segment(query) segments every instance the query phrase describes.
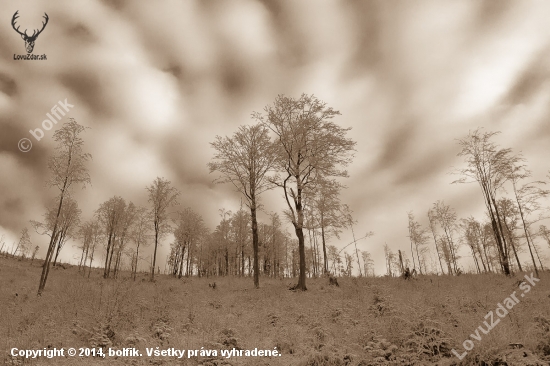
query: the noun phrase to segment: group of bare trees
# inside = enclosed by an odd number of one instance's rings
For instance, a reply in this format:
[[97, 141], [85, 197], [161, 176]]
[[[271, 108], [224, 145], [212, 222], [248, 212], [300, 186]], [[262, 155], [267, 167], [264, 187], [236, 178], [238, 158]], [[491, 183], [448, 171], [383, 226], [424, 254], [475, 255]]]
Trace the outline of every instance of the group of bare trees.
[[79, 185], [85, 186], [90, 183], [90, 177], [85, 165], [92, 155], [83, 152], [84, 140], [79, 136], [86, 130], [72, 118], [52, 135], [57, 143], [54, 154], [48, 161], [48, 165], [51, 175], [48, 185], [55, 188], [58, 192], [55, 205], [48, 209], [44, 217], [44, 222], [30, 221], [34, 228], [40, 233], [50, 237], [39, 284], [38, 294], [40, 295], [44, 289], [48, 276], [52, 259], [56, 260], [64, 244], [75, 234], [80, 218], [80, 211], [76, 202], [71, 196], [72, 190]]
[[[171, 251], [168, 261], [169, 273], [178, 277], [195, 275], [200, 276], [252, 276], [254, 263], [250, 215], [242, 208], [233, 213], [224, 209], [220, 210], [221, 220], [213, 232], [205, 228], [202, 217], [189, 208], [182, 212], [177, 220], [177, 227], [174, 233], [175, 239], [171, 246]], [[290, 272], [286, 250], [289, 246], [288, 239], [288, 234], [282, 231], [279, 216], [273, 213], [270, 223], [258, 223], [258, 267], [259, 273], [265, 276], [278, 277], [286, 276]]]
[[[257, 124], [252, 126], [241, 126], [233, 137], [217, 137], [212, 146], [217, 150], [213, 162], [209, 164], [211, 171], [219, 171], [222, 175], [219, 182], [230, 182], [242, 193], [251, 212], [254, 259], [254, 285], [259, 287], [258, 232], [256, 215], [258, 208], [259, 193], [277, 186], [282, 189], [287, 207], [283, 214], [292, 223], [298, 241], [299, 269], [298, 283], [295, 288], [301, 290], [306, 290], [307, 263], [304, 229], [321, 226], [323, 232], [331, 226], [328, 211], [325, 215], [322, 200], [330, 195], [330, 188], [338, 186], [332, 179], [339, 177], [347, 177], [347, 173], [343, 168], [352, 161], [355, 142], [345, 136], [349, 130], [339, 126], [332, 121], [339, 113], [315, 97], [303, 94], [299, 99], [279, 95], [273, 104], [266, 107], [262, 113], [256, 112], [252, 115]], [[308, 206], [323, 210], [323, 218], [317, 218], [318, 223], [308, 222], [307, 212]], [[324, 271], [328, 270], [325, 237], [322, 232], [324, 263]], [[326, 188], [325, 193], [316, 196], [315, 192], [320, 192], [321, 187]]]
[[[306, 290], [305, 276], [317, 276], [329, 271], [329, 256], [327, 252], [327, 242], [331, 236], [337, 237], [343, 227], [350, 227], [355, 223], [348, 208], [340, 204], [338, 195], [342, 187], [334, 178], [348, 176], [344, 168], [352, 160], [355, 142], [346, 137], [347, 129], [339, 127], [332, 119], [340, 114], [313, 96], [303, 95], [297, 99], [280, 96], [261, 113], [253, 113], [255, 125], [243, 126], [231, 137], [219, 137], [211, 144], [217, 152], [208, 168], [221, 174], [217, 182], [232, 183], [244, 198], [244, 203], [250, 211], [250, 216], [241, 209], [235, 214], [223, 210], [221, 222], [212, 233], [207, 230], [201, 217], [190, 208], [175, 212], [170, 209], [178, 204], [179, 191], [166, 179], [158, 178], [147, 188], [149, 207], [139, 207], [119, 196], [115, 196], [100, 204], [91, 220], [81, 223], [81, 212], [71, 193], [74, 187], [91, 184], [86, 164], [92, 155], [83, 152], [83, 141], [80, 135], [87, 129], [72, 119], [53, 135], [57, 145], [55, 153], [48, 164], [52, 177], [48, 184], [59, 191], [55, 205], [47, 209], [43, 222], [31, 221], [36, 232], [50, 238], [39, 286], [39, 295], [44, 289], [52, 260], [55, 264], [64, 245], [71, 239], [78, 239], [81, 244], [79, 269], [89, 276], [98, 249], [104, 248], [103, 278], [116, 277], [127, 257], [134, 279], [140, 259], [140, 249], [154, 243], [153, 255], [150, 262], [151, 280], [154, 280], [157, 264], [157, 249], [163, 238], [171, 232], [175, 237], [167, 264], [172, 275], [254, 275], [254, 285], [258, 288], [260, 273], [271, 276], [298, 275], [297, 289]], [[296, 240], [292, 239], [282, 228], [282, 222], [277, 214], [270, 214], [270, 223], [258, 223], [257, 214], [263, 208], [258, 198], [266, 189], [282, 188], [287, 206], [283, 216], [293, 224]], [[358, 268], [361, 273], [360, 254], [355, 245], [355, 252]], [[26, 241], [22, 239], [19, 251], [26, 253]], [[305, 229], [309, 235], [309, 247], [306, 251]], [[347, 272], [351, 273], [351, 259], [347, 260]]]
[[154, 243], [154, 250], [151, 261], [148, 265], [150, 270], [150, 279], [154, 280], [156, 269], [157, 249], [163, 237], [172, 232], [172, 213], [169, 209], [178, 204], [177, 199], [180, 193], [169, 181], [163, 178], [157, 177], [151, 185], [147, 187], [149, 207], [136, 206], [133, 202], [127, 202], [121, 196], [115, 196], [106, 201], [96, 210], [94, 219], [89, 224], [91, 229], [83, 233], [89, 233], [88, 246], [85, 239], [81, 248], [83, 252], [82, 258], [90, 258], [90, 266], [93, 259], [93, 255], [96, 242], [95, 238], [101, 238], [105, 246], [105, 255], [103, 273], [103, 278], [117, 277], [121, 269], [124, 258], [128, 258], [133, 279], [135, 280], [140, 260], [144, 260], [140, 255], [140, 250]]
[[477, 183], [481, 189], [487, 220], [479, 221], [471, 216], [465, 219], [458, 219], [455, 210], [441, 201], [436, 202], [428, 212], [429, 230], [425, 229], [415, 220], [412, 212], [409, 213], [409, 235], [414, 268], [418, 267], [420, 273], [427, 271], [427, 259], [429, 252], [429, 231], [432, 237], [437, 259], [441, 273], [460, 274], [461, 270], [458, 264], [460, 247], [465, 244], [470, 250], [477, 272], [499, 272], [509, 275], [516, 267], [520, 272], [524, 269], [519, 257], [522, 252], [528, 250], [530, 259], [529, 265], [538, 273], [538, 269], [544, 269], [537, 245], [533, 239], [537, 236], [544, 238], [547, 231], [543, 225], [537, 231], [532, 228], [533, 224], [547, 217], [548, 212], [543, 209], [540, 199], [548, 196], [550, 192], [544, 188], [545, 181], [528, 181], [532, 173], [527, 169], [525, 159], [520, 155], [514, 155], [510, 148], [501, 148], [494, 142], [495, 132], [487, 132], [477, 129], [469, 133], [465, 138], [458, 140], [461, 150], [457, 156], [464, 157], [465, 167], [453, 171], [461, 177], [452, 183]]
[[[519, 237], [511, 227], [515, 212], [519, 213], [519, 221], [534, 269], [538, 274], [538, 269], [534, 253], [538, 250], [532, 239], [530, 228], [532, 224], [542, 219], [540, 199], [549, 195], [549, 191], [542, 188], [543, 182], [537, 181], [533, 182], [525, 181], [531, 177], [531, 173], [526, 167], [525, 159], [519, 154], [514, 154], [511, 148], [501, 148], [492, 140], [498, 132], [483, 132], [480, 128], [469, 133], [466, 138], [459, 140], [461, 150], [458, 155], [464, 158], [467, 167], [455, 171], [462, 176], [456, 183], [477, 182], [482, 192], [483, 199], [496, 244], [500, 268], [504, 274], [510, 275], [510, 248], [514, 254], [519, 270], [521, 266], [517, 253], [520, 245]], [[505, 196], [507, 186], [512, 188], [512, 198], [508, 200]]]
[[[218, 172], [217, 183], [231, 183], [245, 198], [237, 212], [220, 210], [220, 224], [211, 232], [206, 228], [203, 218], [190, 207], [174, 212], [180, 193], [167, 179], [157, 177], [147, 188], [149, 207], [139, 207], [119, 196], [115, 196], [100, 204], [91, 220], [81, 223], [81, 212], [72, 194], [73, 187], [89, 185], [90, 179], [85, 163], [92, 157], [83, 152], [82, 134], [86, 129], [72, 119], [55, 132], [56, 150], [48, 165], [52, 175], [49, 185], [59, 190], [54, 206], [47, 209], [43, 222], [30, 221], [36, 232], [50, 237], [39, 286], [39, 294], [43, 291], [52, 259], [54, 266], [62, 249], [70, 239], [78, 239], [81, 244], [79, 270], [89, 275], [98, 250], [104, 248], [103, 278], [117, 277], [126, 261], [135, 280], [144, 247], [154, 244], [153, 254], [148, 263], [151, 281], [160, 269], [157, 265], [157, 251], [162, 239], [173, 233], [174, 239], [166, 265], [173, 276], [253, 276], [254, 287], [259, 287], [260, 274], [273, 277], [298, 276], [297, 289], [306, 290], [306, 276], [315, 277], [329, 273], [351, 276], [355, 263], [360, 276], [374, 275], [374, 263], [370, 253], [358, 250], [357, 241], [371, 235], [356, 239], [353, 227], [355, 223], [350, 208], [340, 202], [341, 183], [337, 180], [348, 176], [345, 167], [352, 162], [355, 142], [345, 136], [349, 130], [339, 126], [332, 120], [340, 114], [313, 96], [303, 94], [298, 100], [281, 95], [261, 113], [252, 113], [255, 124], [242, 126], [230, 137], [217, 136], [212, 145], [216, 153], [209, 165], [210, 172]], [[540, 236], [550, 244], [550, 231], [542, 224], [537, 232], [531, 227], [544, 217], [540, 199], [550, 192], [542, 188], [544, 182], [528, 181], [531, 175], [521, 155], [513, 155], [511, 149], [500, 148], [492, 140], [496, 133], [487, 133], [477, 129], [459, 142], [466, 166], [456, 171], [461, 177], [453, 183], [479, 183], [487, 214], [487, 221], [478, 221], [474, 218], [458, 219], [454, 209], [442, 201], [436, 201], [428, 211], [428, 227], [423, 227], [412, 212], [407, 213], [412, 265], [421, 274], [434, 270], [445, 274], [461, 274], [459, 249], [464, 243], [469, 247], [478, 272], [499, 272], [510, 274], [514, 268], [523, 269], [519, 254], [527, 248], [535, 271], [544, 267], [534, 238]], [[258, 222], [258, 211], [267, 212], [260, 201], [261, 194], [270, 189], [281, 189], [286, 207], [283, 218], [293, 225], [295, 239], [284, 228], [279, 214], [269, 213], [269, 223]], [[386, 244], [385, 251], [387, 273], [391, 276], [411, 267], [411, 261], [400, 250], [397, 256]], [[351, 229], [353, 242], [339, 250], [328, 243], [345, 229]], [[27, 257], [32, 245], [26, 228], [15, 250]], [[351, 254], [342, 250], [352, 244], [354, 249]], [[430, 257], [432, 246], [437, 257]]]
[[[154, 279], [156, 251], [160, 239], [170, 230], [168, 209], [176, 203], [177, 191], [170, 182], [162, 178], [158, 178], [147, 188], [151, 208], [136, 207], [132, 202], [128, 203], [121, 197], [115, 196], [100, 205], [92, 220], [81, 224], [81, 211], [71, 194], [74, 187], [79, 185], [84, 186], [91, 183], [86, 163], [92, 156], [82, 151], [84, 142], [80, 135], [87, 129], [78, 124], [74, 119], [70, 120], [54, 133], [54, 139], [57, 143], [54, 155], [48, 160], [48, 167], [52, 175], [48, 182], [50, 186], [56, 188], [59, 192], [54, 206], [48, 208], [43, 221], [31, 221], [32, 226], [39, 234], [48, 236], [50, 239], [45, 258], [38, 291], [40, 295], [45, 287], [52, 259], [55, 265], [60, 252], [69, 239], [80, 239], [82, 252], [79, 267], [85, 269], [88, 261], [89, 276], [98, 244], [103, 243], [106, 251], [105, 255], [104, 278], [110, 277], [112, 269], [114, 278], [120, 270], [123, 255], [130, 255], [134, 279], [139, 257], [139, 248], [149, 244], [148, 235], [151, 230], [155, 248], [150, 279]], [[18, 248], [22, 253], [26, 253], [28, 233], [23, 235]], [[133, 242], [136, 247], [129, 249], [128, 242]]]

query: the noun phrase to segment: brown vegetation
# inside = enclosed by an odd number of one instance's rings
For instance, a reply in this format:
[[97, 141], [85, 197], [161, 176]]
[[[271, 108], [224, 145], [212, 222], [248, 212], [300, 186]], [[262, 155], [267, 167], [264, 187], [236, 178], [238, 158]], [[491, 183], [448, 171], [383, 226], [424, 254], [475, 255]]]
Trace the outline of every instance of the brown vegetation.
[[[39, 263], [0, 257], [0, 303], [2, 307], [0, 346], [3, 361], [14, 366], [19, 360], [8, 355], [10, 348], [37, 349], [52, 347], [135, 347], [142, 350], [143, 358], [59, 358], [33, 360], [34, 364], [69, 365], [325, 365], [443, 365], [460, 364], [450, 349], [462, 350], [462, 343], [482, 323], [485, 315], [507, 296], [517, 289], [522, 277], [508, 278], [500, 275], [424, 276], [413, 282], [395, 278], [339, 278], [339, 287], [329, 285], [326, 278], [310, 279], [307, 293], [287, 291], [286, 282], [264, 277], [262, 289], [254, 289], [251, 279], [231, 277], [216, 278], [216, 291], [208, 290], [208, 278], [177, 278], [159, 275], [156, 282], [131, 280], [131, 272], [121, 272], [119, 279], [102, 279], [102, 269], [93, 269], [90, 277], [79, 275], [77, 266], [68, 266], [67, 270], [52, 270], [49, 289], [40, 297], [35, 296], [36, 279], [40, 274]], [[486, 335], [462, 361], [461, 365], [494, 364], [505, 357], [510, 361], [525, 354], [524, 361], [541, 362], [550, 357], [550, 275], [541, 271], [541, 280], [490, 333]], [[279, 357], [245, 357], [225, 359], [213, 356], [178, 360], [170, 357], [147, 357], [144, 348], [195, 349], [278, 349], [283, 355]], [[146, 279], [148, 274], [137, 274]]]

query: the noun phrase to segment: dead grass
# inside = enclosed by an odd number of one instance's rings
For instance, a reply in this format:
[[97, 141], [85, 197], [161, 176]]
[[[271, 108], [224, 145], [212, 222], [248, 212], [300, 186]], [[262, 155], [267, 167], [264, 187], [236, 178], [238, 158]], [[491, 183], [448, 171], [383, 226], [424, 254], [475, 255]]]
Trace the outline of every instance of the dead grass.
[[[447, 277], [422, 277], [415, 281], [388, 278], [360, 279], [339, 278], [339, 287], [329, 286], [327, 279], [308, 279], [308, 291], [303, 293], [288, 290], [291, 279], [279, 280], [261, 279], [261, 289], [255, 291], [249, 278], [216, 278], [216, 288], [209, 287], [212, 279], [194, 278], [179, 280], [166, 276], [159, 276], [157, 282], [101, 279], [99, 272], [93, 273], [90, 279], [81, 277], [75, 268], [51, 270], [45, 293], [40, 297], [35, 296], [40, 270], [38, 261], [31, 267], [29, 262], [0, 258], [0, 312], [0, 360], [13, 365], [20, 361], [7, 356], [11, 348], [38, 349], [53, 347], [137, 347], [144, 353], [142, 358], [61, 358], [26, 361], [30, 365], [150, 365], [304, 365], [317, 366], [340, 365], [450, 365], [459, 363], [450, 350], [463, 352], [462, 343], [484, 320], [484, 316], [518, 288], [516, 282], [521, 276], [510, 278], [494, 275]], [[486, 335], [462, 361], [461, 365], [490, 365], [508, 351], [511, 343], [520, 344], [541, 359], [550, 355], [550, 274], [542, 273], [541, 280], [490, 333]], [[199, 357], [179, 359], [146, 357], [145, 347], [163, 349], [169, 348], [184, 349], [277, 349], [284, 355], [270, 358], [246, 357], [226, 359], [219, 357]]]

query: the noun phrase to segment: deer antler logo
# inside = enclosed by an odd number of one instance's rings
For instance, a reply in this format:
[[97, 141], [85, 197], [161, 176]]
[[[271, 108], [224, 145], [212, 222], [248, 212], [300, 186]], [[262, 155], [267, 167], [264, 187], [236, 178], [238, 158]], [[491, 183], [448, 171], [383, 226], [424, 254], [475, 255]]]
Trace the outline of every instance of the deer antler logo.
[[22, 38], [25, 42], [25, 47], [28, 54], [32, 53], [34, 48], [35, 42], [40, 33], [43, 31], [47, 24], [49, 19], [47, 13], [44, 14], [45, 22], [41, 23], [43, 24], [42, 29], [38, 30], [35, 29], [32, 35], [30, 37], [27, 33], [27, 30], [24, 32], [19, 31], [19, 25], [16, 29], [16, 20], [19, 16], [17, 10], [12, 18], [12, 22], [11, 23], [14, 30], [21, 35]]

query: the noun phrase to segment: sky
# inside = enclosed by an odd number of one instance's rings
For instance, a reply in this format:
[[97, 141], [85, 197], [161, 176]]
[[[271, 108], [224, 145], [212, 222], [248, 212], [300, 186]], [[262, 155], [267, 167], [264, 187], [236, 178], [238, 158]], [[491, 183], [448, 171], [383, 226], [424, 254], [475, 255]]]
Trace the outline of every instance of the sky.
[[[456, 178], [448, 173], [461, 165], [457, 140], [480, 126], [486, 131], [501, 131], [494, 141], [524, 155], [535, 180], [548, 179], [550, 140], [549, 105], [550, 97], [550, 26], [550, 3], [546, 1], [393, 1], [351, 1], [339, 0], [262, 1], [244, 0], [210, 1], [105, 1], [89, 0], [48, 2], [4, 0], [0, 9], [0, 232], [9, 245], [18, 239], [24, 226], [33, 232], [28, 220], [41, 220], [46, 208], [54, 202], [56, 192], [44, 184], [49, 176], [47, 160], [54, 150], [53, 132], [70, 116], [86, 127], [84, 150], [94, 157], [88, 164], [92, 185], [74, 192], [85, 220], [91, 218], [98, 205], [116, 194], [137, 204], [147, 205], [146, 187], [158, 176], [168, 178], [181, 192], [181, 207], [191, 207], [201, 214], [212, 230], [219, 221], [219, 208], [238, 210], [240, 198], [230, 185], [215, 185], [207, 166], [214, 152], [210, 145], [216, 136], [232, 135], [240, 125], [254, 123], [250, 115], [272, 103], [280, 93], [297, 99], [302, 93], [314, 95], [342, 114], [335, 119], [357, 143], [354, 161], [349, 167], [341, 200], [354, 210], [357, 237], [371, 230], [375, 235], [358, 243], [358, 248], [372, 253], [378, 275], [384, 272], [383, 244], [408, 252], [407, 212], [412, 211], [423, 225], [427, 225], [427, 210], [439, 199], [452, 206], [460, 217], [484, 218], [482, 195], [478, 185], [451, 185]], [[47, 60], [18, 60], [17, 56], [26, 54], [24, 42], [11, 26], [11, 19], [18, 10], [20, 31], [40, 28], [46, 12], [50, 20], [35, 42], [34, 55], [46, 55]], [[28, 131], [36, 131], [57, 103], [66, 101], [73, 107], [39, 141]], [[265, 193], [263, 202], [267, 212], [283, 212], [282, 190]], [[74, 262], [78, 255], [73, 242], [62, 251], [61, 259]], [[44, 256], [48, 240], [32, 232], [32, 243], [41, 246], [38, 256]], [[351, 231], [329, 242], [340, 248], [352, 240]], [[29, 152], [20, 151], [20, 140], [26, 138], [33, 144]], [[469, 269], [468, 250], [461, 248], [464, 269]], [[164, 241], [159, 257], [163, 261], [170, 245]], [[539, 239], [539, 245], [549, 254], [548, 245]]]

